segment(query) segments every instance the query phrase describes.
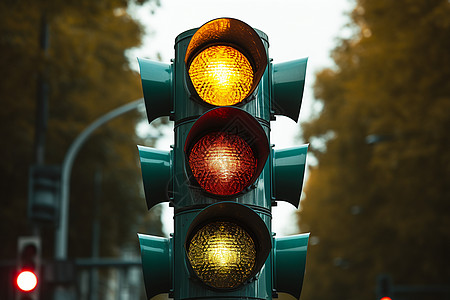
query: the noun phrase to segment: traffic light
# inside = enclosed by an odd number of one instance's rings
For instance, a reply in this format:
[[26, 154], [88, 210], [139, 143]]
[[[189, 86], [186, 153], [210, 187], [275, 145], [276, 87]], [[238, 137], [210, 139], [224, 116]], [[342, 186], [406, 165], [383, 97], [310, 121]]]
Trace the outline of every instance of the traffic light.
[[39, 288], [41, 260], [41, 243], [39, 237], [19, 237], [18, 241], [17, 274], [15, 282], [17, 287], [16, 294], [16, 300], [37, 300], [39, 297]]
[[56, 223], [59, 218], [59, 203], [58, 198], [60, 194], [60, 185], [61, 169], [57, 166], [49, 166], [35, 165], [30, 167], [29, 180], [28, 212], [29, 219], [35, 222], [48, 223], [46, 224]]
[[393, 293], [392, 292], [392, 285], [393, 287], [392, 281], [392, 277], [389, 275], [385, 274], [381, 274], [377, 276], [377, 286], [376, 291], [377, 295], [377, 299], [382, 300], [392, 300]]
[[148, 298], [164, 292], [176, 299], [249, 299], [270, 299], [281, 291], [299, 298], [305, 267], [308, 234], [277, 238], [271, 231], [272, 205], [279, 201], [287, 201], [298, 208], [302, 188], [306, 159], [307, 145], [278, 151], [270, 143], [270, 121], [275, 121], [275, 115], [283, 115], [298, 121], [306, 71], [306, 59], [274, 65], [268, 58], [268, 37], [262, 32], [237, 19], [221, 18], [208, 22], [199, 28], [183, 32], [175, 39], [175, 57], [171, 64], [158, 63], [143, 59], [139, 60], [145, 103], [149, 122], [161, 116], [169, 116], [174, 123], [174, 144], [170, 152], [139, 146], [142, 176], [148, 209], [161, 202], [169, 202], [174, 208], [174, 234], [168, 239], [139, 234], [145, 284]]

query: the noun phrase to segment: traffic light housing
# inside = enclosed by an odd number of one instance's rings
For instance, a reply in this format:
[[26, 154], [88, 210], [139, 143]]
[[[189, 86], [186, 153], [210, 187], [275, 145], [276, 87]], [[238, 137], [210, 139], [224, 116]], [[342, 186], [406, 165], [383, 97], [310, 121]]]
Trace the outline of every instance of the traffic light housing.
[[41, 266], [41, 242], [39, 237], [19, 237], [18, 242], [17, 265], [17, 273], [15, 282], [16, 284], [16, 300], [37, 300], [39, 296], [40, 270]]
[[59, 203], [61, 171], [60, 167], [56, 166], [51, 166], [35, 165], [30, 167], [29, 177], [28, 218], [34, 222], [50, 224], [58, 222], [59, 218]]
[[393, 288], [392, 278], [390, 275], [386, 274], [381, 274], [377, 276], [377, 286], [376, 291], [377, 295], [377, 299], [382, 300], [391, 300], [393, 295]]
[[160, 238], [139, 234], [145, 284], [148, 298], [164, 292], [176, 299], [196, 298], [209, 299], [223, 298], [232, 299], [248, 298], [257, 299], [271, 299], [278, 292], [285, 292], [299, 298], [303, 280], [308, 234], [279, 238], [274, 236], [271, 227], [271, 208], [275, 201], [286, 201], [298, 208], [305, 169], [307, 146], [279, 150], [270, 145], [270, 121], [275, 120], [275, 115], [283, 115], [297, 121], [303, 93], [307, 59], [275, 65], [268, 59], [268, 36], [237, 19], [221, 18], [208, 22], [199, 28], [180, 33], [175, 42], [175, 57], [171, 64], [156, 63], [143, 59], [139, 59], [144, 97], [149, 122], [160, 116], [169, 116], [174, 123], [174, 144], [170, 152], [139, 146], [142, 176], [148, 209], [161, 202], [169, 202], [174, 208], [174, 234], [169, 238]]

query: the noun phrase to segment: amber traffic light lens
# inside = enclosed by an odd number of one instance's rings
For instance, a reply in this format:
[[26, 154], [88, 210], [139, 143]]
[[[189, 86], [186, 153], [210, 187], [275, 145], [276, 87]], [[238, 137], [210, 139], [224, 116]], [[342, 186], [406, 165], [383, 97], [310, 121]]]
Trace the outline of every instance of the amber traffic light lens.
[[202, 100], [210, 104], [219, 106], [232, 105], [239, 103], [247, 97], [252, 87], [254, 74], [251, 64], [243, 54], [234, 48], [229, 46], [218, 45], [209, 47], [200, 52], [193, 60], [189, 67], [189, 75], [192, 83], [196, 91]]
[[225, 132], [214, 132], [203, 136], [192, 148], [189, 154], [189, 165], [196, 180], [203, 189], [208, 192], [217, 195], [232, 195], [240, 192], [248, 186], [256, 170], [257, 165], [257, 161], [251, 147], [247, 143], [244, 139], [239, 136]]
[[188, 258], [193, 269], [199, 278], [205, 283], [215, 288], [224, 289], [230, 289], [238, 286], [246, 281], [254, 268], [256, 260], [256, 255], [255, 244], [252, 238], [242, 227], [230, 222], [215, 222], [206, 225], [196, 232], [190, 242], [188, 250]]

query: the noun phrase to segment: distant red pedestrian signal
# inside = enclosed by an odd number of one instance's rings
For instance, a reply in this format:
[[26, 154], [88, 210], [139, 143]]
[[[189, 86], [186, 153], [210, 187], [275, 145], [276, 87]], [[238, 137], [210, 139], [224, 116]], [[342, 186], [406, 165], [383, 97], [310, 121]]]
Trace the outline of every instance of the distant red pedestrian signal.
[[377, 294], [377, 298], [381, 300], [392, 300], [391, 296], [393, 295], [392, 283], [392, 279], [390, 275], [384, 274], [380, 274], [377, 278], [377, 290], [376, 288]]
[[15, 278], [16, 288], [16, 299], [27, 300], [39, 300], [39, 287], [41, 260], [41, 242], [39, 237], [33, 236], [28, 237], [19, 237], [18, 241], [17, 266], [17, 277]]
[[20, 290], [24, 292], [28, 292], [32, 291], [36, 288], [38, 281], [36, 274], [31, 271], [26, 270], [21, 272], [17, 275], [16, 282], [17, 286]]

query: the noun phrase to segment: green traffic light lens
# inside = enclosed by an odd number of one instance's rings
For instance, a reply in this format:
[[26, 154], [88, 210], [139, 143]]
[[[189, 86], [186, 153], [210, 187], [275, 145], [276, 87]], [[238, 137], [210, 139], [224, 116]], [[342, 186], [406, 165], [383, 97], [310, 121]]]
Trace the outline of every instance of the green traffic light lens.
[[256, 250], [254, 241], [248, 233], [242, 227], [230, 222], [215, 222], [208, 224], [197, 231], [190, 241], [188, 251], [188, 257], [191, 265], [197, 276], [206, 284], [212, 287], [220, 289], [229, 289], [234, 288], [242, 284], [247, 280], [254, 268], [256, 261]]

